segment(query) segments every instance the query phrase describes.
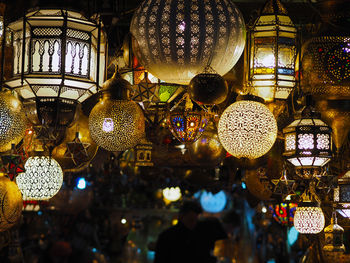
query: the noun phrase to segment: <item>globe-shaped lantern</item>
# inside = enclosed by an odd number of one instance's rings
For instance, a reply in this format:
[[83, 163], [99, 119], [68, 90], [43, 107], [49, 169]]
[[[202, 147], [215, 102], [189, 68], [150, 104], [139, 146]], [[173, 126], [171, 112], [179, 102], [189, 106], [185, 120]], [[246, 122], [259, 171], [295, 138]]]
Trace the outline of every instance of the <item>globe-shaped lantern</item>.
[[304, 234], [316, 234], [322, 231], [325, 225], [325, 218], [322, 209], [316, 204], [312, 202], [304, 202], [300, 204], [299, 205], [295, 211], [294, 220], [294, 226], [299, 233]]
[[20, 101], [9, 91], [1, 91], [0, 94], [0, 153], [11, 149], [11, 144], [18, 144], [25, 134], [26, 124], [26, 118]]
[[134, 14], [131, 24], [130, 30], [139, 45], [135, 49], [135, 54], [141, 64], [151, 73], [165, 82], [183, 84], [187, 85], [193, 77], [209, 65], [220, 75], [226, 74], [236, 63], [242, 53], [245, 43], [245, 27], [243, 18], [239, 10], [231, 1], [219, 0], [215, 1], [185, 0], [145, 0]]
[[285, 150], [283, 154], [287, 159], [290, 162], [297, 168], [315, 168], [324, 166], [328, 162], [329, 162], [332, 156], [332, 146], [331, 133], [332, 131], [330, 127], [320, 119], [320, 113], [316, 112], [311, 106], [307, 106], [297, 113], [296, 118], [290, 125], [283, 129], [283, 131], [285, 138]]
[[25, 164], [25, 172], [20, 174], [16, 178], [16, 182], [19, 188], [22, 193], [24, 200], [47, 200], [53, 197], [60, 189], [62, 185], [63, 181], [63, 173], [62, 169], [56, 160], [47, 156], [36, 156], [28, 158]]
[[21, 19], [10, 24], [9, 28], [13, 31], [14, 65], [13, 70], [13, 77], [6, 82], [7, 86], [15, 90], [24, 100], [24, 105], [28, 119], [36, 126], [47, 125], [55, 131], [54, 136], [64, 138], [64, 131], [74, 120], [76, 106], [98, 91], [98, 87], [104, 82], [104, 77], [106, 46], [106, 37], [99, 19], [88, 19], [78, 12], [59, 9], [39, 9], [29, 12]]
[[217, 104], [224, 102], [228, 94], [228, 87], [226, 82], [220, 75], [213, 72], [205, 72], [197, 75], [192, 79], [188, 87], [188, 91], [192, 100], [193, 100], [200, 104], [210, 105]]
[[220, 118], [218, 128], [218, 133], [220, 141], [224, 148], [232, 155], [238, 158], [256, 159], [265, 154], [271, 149], [277, 137], [277, 123], [273, 115], [263, 103], [259, 102], [258, 98], [254, 96], [247, 95], [241, 97], [247, 100], [240, 100], [230, 105], [223, 113]]
[[89, 117], [89, 127], [91, 138], [101, 147], [109, 151], [124, 151], [137, 145], [145, 135], [145, 121], [143, 111], [137, 103], [127, 99], [127, 90], [131, 89], [130, 83], [121, 78], [119, 74], [114, 74], [114, 76], [103, 84], [102, 95], [102, 99], [92, 110]]
[[0, 217], [0, 232], [6, 231], [17, 223], [20, 219], [22, 211], [23, 202], [21, 193], [18, 188], [16, 184], [6, 177], [0, 174], [0, 198], [1, 202]]

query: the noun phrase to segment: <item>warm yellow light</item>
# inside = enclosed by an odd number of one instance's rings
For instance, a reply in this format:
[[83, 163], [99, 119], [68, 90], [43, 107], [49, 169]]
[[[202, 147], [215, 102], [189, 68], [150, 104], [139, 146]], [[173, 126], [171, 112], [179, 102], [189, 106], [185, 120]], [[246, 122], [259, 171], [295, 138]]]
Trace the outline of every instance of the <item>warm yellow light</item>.
[[316, 206], [312, 207], [306, 207], [298, 206], [295, 213], [294, 218], [294, 226], [299, 233], [304, 234], [316, 234], [322, 231], [325, 225], [325, 220], [323, 212], [321, 208]]
[[163, 196], [165, 200], [172, 202], [174, 202], [180, 199], [182, 195], [181, 193], [181, 189], [178, 187], [168, 187], [164, 189], [163, 190]]
[[267, 153], [273, 145], [277, 137], [277, 124], [273, 115], [265, 105], [256, 101], [251, 101], [243, 100], [231, 104], [224, 112], [220, 118], [218, 128], [218, 133], [221, 144], [230, 154], [238, 158], [244, 158], [255, 159]]

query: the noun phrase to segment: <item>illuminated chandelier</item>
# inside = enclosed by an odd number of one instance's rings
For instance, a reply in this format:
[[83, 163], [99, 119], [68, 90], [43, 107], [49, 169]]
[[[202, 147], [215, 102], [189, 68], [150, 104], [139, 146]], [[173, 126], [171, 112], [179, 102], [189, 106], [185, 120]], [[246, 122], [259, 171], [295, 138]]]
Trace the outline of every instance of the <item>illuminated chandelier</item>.
[[20, 174], [16, 178], [16, 182], [19, 188], [22, 193], [24, 200], [47, 200], [53, 197], [60, 189], [62, 185], [63, 181], [63, 172], [60, 166], [57, 161], [52, 158], [48, 156], [36, 156], [28, 158], [25, 164], [25, 172]]
[[[331, 133], [332, 131], [330, 127], [320, 119], [320, 113], [316, 112], [312, 106], [310, 106], [311, 97], [307, 96], [307, 106], [297, 113], [295, 120], [282, 131], [285, 137], [285, 150], [283, 155], [286, 156], [288, 161], [293, 164], [296, 168], [300, 169], [304, 168], [308, 169], [313, 168], [320, 168], [330, 161], [332, 156], [332, 142]], [[310, 173], [298, 173], [309, 178]]]
[[59, 136], [63, 139], [65, 128], [71, 124], [75, 116], [76, 103], [81, 103], [95, 93], [104, 80], [106, 44], [106, 38], [99, 19], [92, 20], [85, 18], [81, 13], [60, 9], [38, 9], [27, 13], [23, 18], [10, 24], [9, 27], [13, 32], [14, 65], [12, 78], [5, 83], [14, 90], [24, 99], [24, 106], [28, 117], [34, 126], [47, 125], [55, 136]]
[[287, 13], [285, 7], [281, 4], [280, 0], [268, 0], [265, 4], [260, 15], [255, 22], [251, 31], [248, 44], [248, 52], [249, 62], [248, 79], [251, 83], [252, 87], [252, 94], [263, 98], [267, 101], [271, 101], [274, 99], [287, 99], [295, 84], [295, 69], [296, 47], [296, 36], [297, 30]]
[[[192, 143], [196, 141], [200, 137], [207, 125], [208, 121], [208, 116], [206, 112], [202, 110], [193, 110], [194, 105], [192, 103], [188, 93], [186, 93], [175, 106], [169, 111], [168, 116], [168, 122], [169, 128], [172, 133], [180, 142], [187, 143]], [[185, 102], [185, 106], [183, 108], [180, 104]]]
[[267, 107], [262, 102], [263, 100], [255, 96], [249, 95], [245, 95], [240, 97], [237, 101], [226, 108], [220, 118], [218, 128], [218, 133], [220, 141], [225, 150], [235, 157], [240, 158], [256, 159], [267, 153], [273, 145], [277, 137], [277, 124], [273, 115]]

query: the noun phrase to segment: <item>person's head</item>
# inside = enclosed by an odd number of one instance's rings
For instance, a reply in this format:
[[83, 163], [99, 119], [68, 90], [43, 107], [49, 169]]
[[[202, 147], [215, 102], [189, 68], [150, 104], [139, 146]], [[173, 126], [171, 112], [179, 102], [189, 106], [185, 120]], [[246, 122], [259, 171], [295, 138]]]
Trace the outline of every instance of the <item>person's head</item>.
[[202, 209], [199, 203], [195, 201], [190, 200], [188, 201], [184, 201], [180, 208], [179, 213], [179, 221], [183, 223], [186, 227], [190, 229], [194, 229], [197, 223], [199, 214], [202, 213]]

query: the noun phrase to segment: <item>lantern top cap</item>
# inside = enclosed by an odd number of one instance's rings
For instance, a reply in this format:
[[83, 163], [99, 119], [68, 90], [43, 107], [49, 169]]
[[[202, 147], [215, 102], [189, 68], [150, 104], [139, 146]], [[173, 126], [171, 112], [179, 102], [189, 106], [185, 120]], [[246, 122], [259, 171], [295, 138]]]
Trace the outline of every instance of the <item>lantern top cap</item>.
[[119, 72], [115, 72], [113, 76], [109, 79], [104, 82], [102, 86], [102, 90], [101, 91], [104, 96], [106, 95], [112, 99], [119, 100], [128, 100], [129, 97], [128, 94], [131, 89], [131, 84], [127, 81], [122, 78]]
[[263, 7], [261, 11], [260, 15], [288, 15], [288, 13], [286, 9], [282, 4], [280, 0], [268, 0]]

